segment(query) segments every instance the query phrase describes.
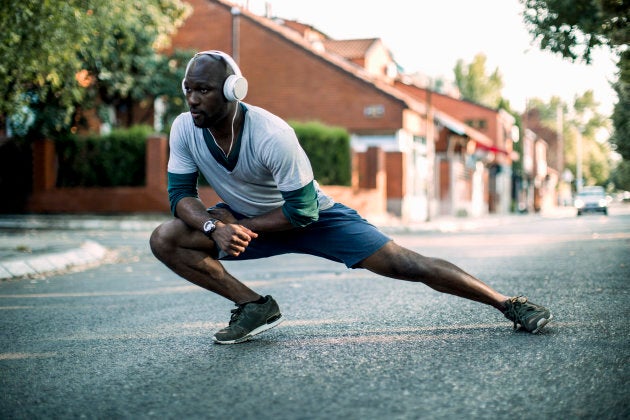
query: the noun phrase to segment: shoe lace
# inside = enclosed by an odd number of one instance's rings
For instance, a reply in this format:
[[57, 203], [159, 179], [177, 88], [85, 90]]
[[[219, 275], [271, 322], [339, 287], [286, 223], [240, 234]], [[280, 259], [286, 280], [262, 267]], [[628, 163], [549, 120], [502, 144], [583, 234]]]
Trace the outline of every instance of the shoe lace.
[[505, 314], [506, 317], [514, 322], [514, 329], [516, 329], [518, 323], [522, 323], [525, 318], [527, 314], [533, 310], [527, 303], [527, 298], [523, 296], [518, 296], [516, 297], [510, 298]]
[[236, 322], [237, 322], [241, 315], [245, 305], [242, 305], [236, 304], [236, 308], [231, 310], [231, 314], [232, 314], [230, 318], [229, 325], [231, 325]]

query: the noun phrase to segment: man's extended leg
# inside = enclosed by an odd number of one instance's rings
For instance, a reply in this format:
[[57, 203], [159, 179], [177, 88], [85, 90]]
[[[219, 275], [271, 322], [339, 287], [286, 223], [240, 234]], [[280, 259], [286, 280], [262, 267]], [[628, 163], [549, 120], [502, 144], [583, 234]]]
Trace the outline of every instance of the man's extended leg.
[[481, 281], [448, 261], [436, 258], [426, 257], [390, 241], [383, 247], [361, 262], [360, 266], [378, 274], [392, 278], [416, 282], [421, 282], [438, 291], [458, 296], [491, 305], [500, 310], [504, 310], [504, 303], [510, 298], [493, 289]]
[[454, 295], [490, 305], [501, 311], [506, 317], [514, 322], [515, 326], [519, 324], [532, 333], [536, 333], [550, 321], [553, 317], [549, 311], [545, 308], [530, 302], [524, 297], [515, 297], [511, 298], [498, 292], [480, 280], [464, 271], [450, 262], [436, 258], [426, 257], [390, 241], [380, 249], [358, 265], [378, 274], [392, 278], [423, 283], [437, 291]]

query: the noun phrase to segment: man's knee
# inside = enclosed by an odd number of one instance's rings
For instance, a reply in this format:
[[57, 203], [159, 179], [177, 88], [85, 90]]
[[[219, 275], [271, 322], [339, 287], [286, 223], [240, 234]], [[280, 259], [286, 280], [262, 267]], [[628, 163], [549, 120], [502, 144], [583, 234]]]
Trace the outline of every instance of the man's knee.
[[158, 226], [151, 234], [149, 242], [151, 250], [158, 259], [162, 259], [161, 256], [167, 255], [173, 251], [176, 246], [176, 239], [183, 226], [178, 226], [179, 224], [183, 225], [183, 222], [177, 219], [173, 219]]
[[399, 245], [393, 241], [391, 241], [361, 263], [362, 267], [379, 274], [395, 278], [423, 277], [433, 269], [431, 259], [423, 256], [409, 249]]

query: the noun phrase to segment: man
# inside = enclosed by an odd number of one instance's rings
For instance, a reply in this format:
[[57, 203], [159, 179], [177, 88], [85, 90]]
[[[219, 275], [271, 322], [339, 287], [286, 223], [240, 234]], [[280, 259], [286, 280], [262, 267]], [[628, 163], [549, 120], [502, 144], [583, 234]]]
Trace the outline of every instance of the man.
[[[227, 272], [220, 261], [261, 258], [288, 253], [305, 253], [344, 263], [350, 268], [362, 268], [391, 278], [423, 283], [436, 290], [490, 305], [503, 312], [506, 317], [529, 332], [536, 333], [552, 319], [551, 312], [521, 296], [509, 298], [447, 261], [423, 256], [398, 245], [351, 209], [334, 201], [322, 192], [314, 179], [310, 163], [290, 126], [276, 116], [260, 108], [241, 102], [247, 91], [247, 83], [231, 57], [219, 51], [206, 51], [195, 55], [188, 64], [182, 85], [190, 111], [177, 117], [171, 128], [168, 170], [169, 197], [174, 219], [158, 226], [149, 240], [154, 255], [176, 273], [191, 282], [233, 301], [236, 305], [228, 326], [214, 334], [214, 341], [223, 344], [240, 343], [280, 323], [282, 318], [277, 302], [270, 296], [263, 297]], [[224, 202], [208, 209], [198, 198], [196, 184], [200, 171]]]

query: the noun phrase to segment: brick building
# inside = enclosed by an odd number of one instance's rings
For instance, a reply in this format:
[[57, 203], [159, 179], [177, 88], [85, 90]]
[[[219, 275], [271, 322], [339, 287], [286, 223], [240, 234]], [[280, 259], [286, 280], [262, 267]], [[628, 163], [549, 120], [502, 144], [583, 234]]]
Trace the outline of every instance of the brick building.
[[424, 102], [430, 104], [431, 109], [435, 109], [434, 118], [439, 133], [436, 145], [436, 183], [439, 189], [441, 215], [463, 212], [467, 214], [478, 215], [488, 212], [493, 213], [506, 213], [510, 211], [512, 196], [512, 161], [519, 156], [513, 151], [513, 142], [518, 140], [518, 133], [514, 117], [503, 110], [496, 110], [474, 103], [438, 93], [406, 82], [404, 78], [396, 82], [396, 87]]
[[561, 114], [556, 115], [556, 129], [551, 128], [543, 123], [538, 109], [529, 109], [522, 115], [523, 123], [525, 128], [523, 148], [523, 175], [521, 183], [516, 189], [520, 199], [520, 206], [526, 211], [538, 211], [561, 204], [566, 205], [572, 202], [571, 184], [563, 180], [564, 166], [564, 142], [561, 132]]

